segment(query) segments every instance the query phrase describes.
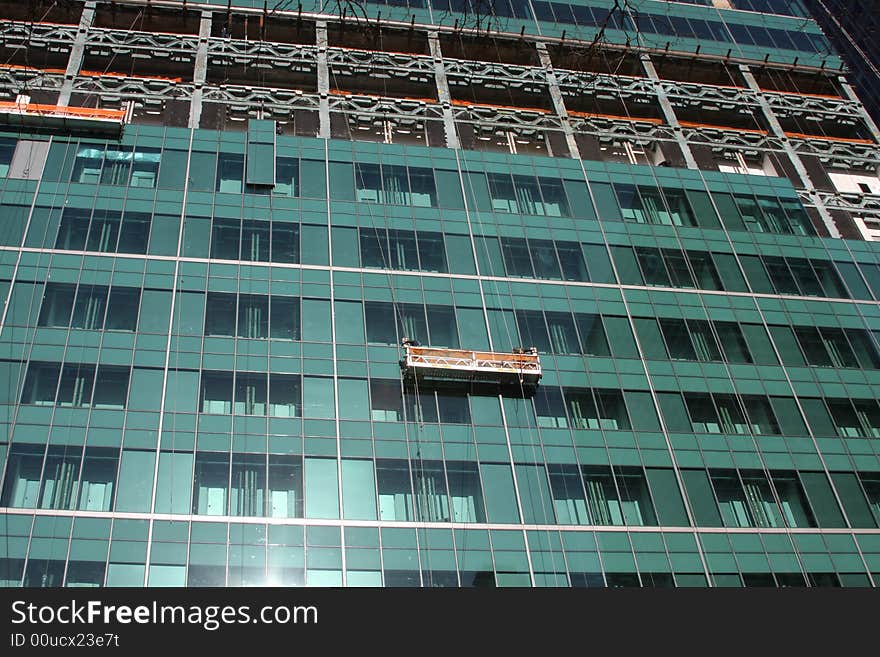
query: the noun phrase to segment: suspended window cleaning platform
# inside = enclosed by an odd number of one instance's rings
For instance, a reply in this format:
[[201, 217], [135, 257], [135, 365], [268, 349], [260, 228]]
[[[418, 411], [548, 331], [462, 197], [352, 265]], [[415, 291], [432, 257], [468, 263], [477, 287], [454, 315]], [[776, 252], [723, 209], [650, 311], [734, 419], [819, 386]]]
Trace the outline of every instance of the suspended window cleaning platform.
[[406, 356], [401, 365], [405, 378], [475, 381], [514, 384], [535, 385], [543, 376], [539, 357], [536, 348], [515, 350], [511, 353], [423, 347], [412, 341], [404, 340], [403, 345], [406, 350]]
[[31, 103], [26, 96], [20, 96], [14, 101], [0, 101], [0, 123], [18, 126], [73, 129], [114, 134], [121, 134], [129, 111], [92, 108], [50, 105]]

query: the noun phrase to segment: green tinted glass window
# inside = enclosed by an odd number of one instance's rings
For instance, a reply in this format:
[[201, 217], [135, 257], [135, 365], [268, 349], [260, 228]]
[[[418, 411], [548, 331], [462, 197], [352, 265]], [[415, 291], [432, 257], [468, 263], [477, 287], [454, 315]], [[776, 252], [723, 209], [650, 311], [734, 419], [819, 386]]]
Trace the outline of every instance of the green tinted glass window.
[[694, 517], [697, 526], [712, 527], [718, 527], [722, 526], [721, 518], [715, 500], [714, 494], [706, 470], [681, 469], [681, 474]]

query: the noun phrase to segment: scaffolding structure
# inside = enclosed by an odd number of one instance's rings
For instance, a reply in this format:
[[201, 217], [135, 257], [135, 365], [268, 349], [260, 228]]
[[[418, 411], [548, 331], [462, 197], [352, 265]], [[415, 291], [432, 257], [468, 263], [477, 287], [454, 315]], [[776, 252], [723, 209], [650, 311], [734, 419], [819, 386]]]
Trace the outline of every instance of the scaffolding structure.
[[405, 379], [458, 380], [504, 384], [536, 385], [542, 377], [541, 362], [537, 351], [534, 347], [508, 352], [496, 352], [441, 348], [421, 347], [404, 339], [405, 358], [400, 362]]
[[168, 2], [158, 6], [133, 0], [118, 2], [73, 2], [53, 6], [34, 0], [27, 3], [0, 2], [0, 99], [8, 103], [25, 93], [35, 104], [126, 111], [131, 123], [243, 131], [249, 118], [275, 119], [285, 134], [483, 150], [785, 176], [792, 181], [821, 235], [864, 239], [859, 221], [880, 222], [880, 190], [841, 189], [831, 174], [877, 177], [880, 160], [880, 132], [840, 71], [801, 65], [688, 53], [636, 44], [626, 46], [496, 31], [489, 35], [464, 25], [422, 25], [378, 18], [346, 19], [325, 14]]

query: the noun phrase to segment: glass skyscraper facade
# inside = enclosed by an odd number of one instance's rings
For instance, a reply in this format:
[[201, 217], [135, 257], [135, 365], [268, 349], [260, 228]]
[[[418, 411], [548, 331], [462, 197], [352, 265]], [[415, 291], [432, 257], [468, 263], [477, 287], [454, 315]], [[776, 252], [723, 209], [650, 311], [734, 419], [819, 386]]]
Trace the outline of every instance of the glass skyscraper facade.
[[[521, 0], [256, 5], [228, 3], [23, 2], [0, 4], [0, 388], [2, 489], [0, 579], [6, 586], [879, 586], [880, 582], [880, 253], [872, 228], [880, 216], [880, 133], [847, 83], [840, 62], [799, 2], [545, 2]], [[516, 376], [478, 379], [454, 364], [448, 376], [407, 376], [404, 339], [442, 350], [512, 355], [535, 348], [543, 374], [537, 385]]]

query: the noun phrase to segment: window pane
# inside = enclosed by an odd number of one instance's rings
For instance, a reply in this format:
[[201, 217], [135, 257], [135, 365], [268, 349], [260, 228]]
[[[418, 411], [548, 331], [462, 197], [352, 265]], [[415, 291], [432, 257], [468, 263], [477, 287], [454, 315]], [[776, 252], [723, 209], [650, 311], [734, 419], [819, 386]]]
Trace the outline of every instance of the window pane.
[[90, 221], [90, 212], [86, 210], [70, 209], [65, 209], [62, 214], [61, 221], [56, 241], [54, 246], [56, 249], [69, 250], [85, 250], [86, 242]]
[[440, 422], [458, 424], [470, 424], [471, 420], [467, 394], [459, 391], [437, 390], [437, 400]]
[[138, 312], [140, 300], [140, 290], [135, 288], [113, 287], [110, 292], [105, 328], [109, 330], [117, 330], [134, 331], [137, 325]]
[[426, 305], [428, 326], [430, 337], [430, 345], [435, 346], [454, 348], [459, 348], [459, 343], [458, 334], [454, 310], [452, 307], [436, 306]]
[[[686, 196], [690, 201], [692, 208], [691, 224], [685, 220], [684, 212], [681, 212], [683, 225], [687, 225], [698, 226], [704, 228], [720, 228], [720, 223], [708, 193], [696, 190], [686, 190]], [[673, 190], [665, 190], [668, 202], [672, 211], [676, 211], [676, 200], [670, 196]], [[685, 193], [674, 190], [676, 195]]]
[[871, 511], [865, 494], [856, 474], [849, 472], [837, 472], [830, 475], [840, 498], [852, 527], [857, 528], [876, 528], [877, 523]]
[[241, 237], [241, 260], [250, 261], [269, 261], [270, 247], [269, 241], [270, 235], [270, 223], [266, 221], [243, 221]]
[[609, 430], [628, 430], [632, 428], [627, 412], [622, 393], [620, 390], [605, 390], [599, 389], [595, 391], [596, 403], [599, 415], [599, 423], [601, 428]]
[[845, 527], [846, 524], [828, 480], [825, 474], [821, 472], [800, 472], [800, 478], [811, 508], [820, 527]]
[[128, 185], [133, 154], [130, 149], [121, 149], [117, 147], [109, 146], [105, 154], [105, 158], [101, 176], [101, 183], [109, 185]]
[[124, 253], [143, 254], [147, 253], [148, 244], [151, 220], [151, 215], [146, 213], [126, 212], [123, 218], [121, 228], [117, 252]]
[[105, 211], [95, 211], [90, 225], [88, 237], [85, 247], [88, 251], [111, 252], [116, 252], [122, 213], [103, 210]]
[[729, 527], [751, 527], [756, 526], [742, 484], [736, 470], [716, 470], [710, 472], [710, 477], [718, 502], [724, 526]]
[[548, 465], [550, 486], [552, 494], [556, 521], [560, 524], [578, 524], [585, 525], [590, 523], [587, 510], [582, 478], [574, 465], [553, 465]]
[[568, 426], [562, 394], [558, 387], [541, 387], [536, 393], [534, 397], [535, 411], [537, 419], [537, 425], [541, 427], [556, 428], [564, 428]]
[[672, 469], [664, 468], [646, 468], [646, 474], [656, 506], [659, 524], [665, 526], [689, 526], [689, 522], [675, 474]]
[[600, 283], [615, 283], [614, 274], [608, 252], [604, 245], [590, 244], [582, 244], [582, 249], [588, 268], [589, 277], [587, 280]]
[[689, 288], [694, 287], [695, 283], [688, 268], [687, 259], [684, 253], [676, 250], [666, 249], [662, 249], [661, 252], [668, 271], [672, 286], [677, 287]]
[[412, 205], [420, 207], [438, 207], [437, 196], [433, 169], [410, 167], [408, 171], [411, 191], [410, 201]]
[[531, 254], [533, 264], [536, 278], [558, 280], [562, 278], [553, 242], [549, 240], [542, 240], [530, 239], [528, 242], [528, 248]]
[[48, 405], [54, 405], [61, 366], [59, 364], [30, 362], [22, 394], [21, 403], [25, 404]]
[[216, 187], [215, 191], [220, 192], [239, 194], [243, 192], [244, 168], [244, 156], [239, 154], [230, 154], [220, 153], [218, 161]]
[[227, 515], [227, 500], [229, 485], [229, 455], [220, 453], [199, 452], [196, 454], [195, 465], [192, 513], [203, 515]]
[[654, 511], [645, 475], [641, 468], [633, 467], [615, 467], [615, 477], [618, 487], [624, 523], [628, 525], [657, 525], [657, 520]]
[[551, 352], [551, 346], [549, 337], [545, 323], [543, 313], [539, 311], [515, 311], [516, 318], [520, 336], [524, 346], [537, 348], [539, 352]]
[[564, 189], [562, 181], [557, 180], [550, 178], [539, 178], [539, 184], [543, 201], [543, 211], [538, 213], [544, 215], [558, 217], [571, 215], [568, 202]]
[[293, 224], [281, 223], [274, 220], [271, 224], [271, 261], [279, 263], [298, 263], [300, 259], [299, 252], [300, 231], [298, 225]]
[[343, 515], [346, 519], [360, 519], [375, 520], [377, 516], [376, 489], [374, 464], [372, 460], [364, 459], [342, 459]]
[[743, 395], [742, 400], [745, 407], [752, 433], [759, 435], [779, 435], [781, 431], [767, 398], [762, 396]]
[[9, 451], [6, 475], [2, 498], [2, 506], [21, 508], [36, 508], [39, 496], [41, 470], [43, 465], [44, 447], [40, 445], [20, 444], [13, 444]]
[[269, 405], [268, 410], [269, 416], [290, 418], [302, 416], [302, 386], [301, 377], [297, 375], [270, 374], [269, 381]]
[[749, 433], [748, 425], [738, 398], [734, 395], [722, 394], [714, 394], [713, 397], [721, 424], [721, 429], [723, 433], [734, 434], [745, 434]]
[[378, 302], [366, 302], [364, 307], [367, 336], [368, 343], [388, 344], [397, 344], [397, 337], [395, 327], [395, 315], [392, 305]]
[[380, 198], [382, 194], [382, 187], [379, 166], [371, 164], [355, 164], [355, 173], [356, 197], [358, 202], [380, 202]]
[[694, 432], [701, 433], [721, 433], [721, 425], [710, 395], [697, 393], [686, 393], [684, 397], [691, 420]]
[[610, 356], [610, 351], [603, 324], [600, 315], [592, 314], [576, 313], [575, 319], [580, 337], [581, 349], [584, 354], [595, 356]]
[[202, 403], [201, 408], [202, 413], [230, 414], [232, 410], [232, 396], [233, 378], [232, 373], [224, 372], [203, 372], [201, 384], [202, 389], [201, 394]]
[[846, 399], [827, 399], [826, 402], [832, 417], [833, 422], [838, 434], [844, 437], [865, 437], [865, 432], [857, 414], [850, 400]]
[[501, 238], [501, 247], [507, 274], [510, 276], [515, 276], [533, 278], [534, 274], [527, 244], [524, 239], [505, 238]]
[[425, 271], [438, 272], [447, 272], [448, 268], [446, 262], [444, 241], [442, 233], [438, 233], [422, 231], [418, 231], [417, 236], [419, 260], [421, 269]]
[[220, 219], [214, 219], [212, 230], [211, 251], [211, 257], [220, 259], [235, 260], [239, 260], [239, 249], [241, 241], [241, 225], [238, 220]]
[[779, 496], [782, 509], [788, 527], [813, 527], [817, 526], [811, 510], [805, 496], [796, 472], [791, 473], [772, 473], [773, 482]]
[[552, 503], [546, 471], [544, 465], [530, 465], [516, 464], [515, 469], [523, 516], [523, 522], [531, 524], [551, 524], [555, 523], [552, 507]]
[[38, 326], [65, 327], [69, 325], [71, 318], [71, 313], [76, 289], [75, 285], [67, 284], [47, 283], [38, 320]]
[[671, 359], [696, 360], [696, 354], [694, 350], [686, 324], [683, 320], [673, 319], [660, 319], [660, 325]]
[[742, 471], [742, 482], [748, 504], [756, 526], [761, 527], [782, 527], [784, 522], [780, 509], [774, 497], [773, 492], [764, 473], [756, 471]]
[[298, 169], [299, 162], [296, 158], [278, 157], [276, 160], [276, 180], [273, 193], [277, 195], [290, 197], [299, 196], [299, 174]]
[[73, 509], [76, 503], [79, 480], [80, 463], [82, 452], [81, 448], [68, 448], [60, 446], [50, 446], [47, 451], [43, 473], [39, 507], [43, 509]]
[[867, 331], [860, 329], [845, 329], [846, 334], [852, 347], [858, 363], [858, 366], [864, 369], [876, 369], [880, 368], [880, 355], [877, 350]]
[[[745, 272], [748, 281], [752, 289], [756, 293], [773, 293], [775, 290], [765, 269], [760, 257], [756, 256], [740, 255], [739, 259]], [[729, 290], [732, 288], [724, 286]]]
[[237, 336], [244, 338], [268, 338], [269, 308], [269, 298], [265, 296], [241, 294], [238, 298], [238, 315]]
[[724, 351], [726, 361], [730, 363], [741, 364], [751, 363], [753, 362], [743, 335], [739, 325], [735, 322], [723, 322], [715, 321], [714, 325], [717, 332], [720, 344]]
[[253, 517], [266, 515], [266, 484], [267, 472], [266, 455], [258, 454], [233, 454], [232, 455], [229, 515]]
[[271, 318], [270, 337], [275, 339], [298, 340], [300, 337], [299, 327], [300, 323], [300, 318], [299, 299], [285, 297], [271, 296]]
[[389, 230], [389, 244], [386, 261], [386, 266], [393, 269], [412, 270], [418, 270], [419, 266], [415, 233], [412, 231]]
[[480, 467], [482, 482], [482, 488], [485, 494], [487, 516], [488, 522], [499, 523], [516, 523], [520, 521], [510, 464], [482, 463]]
[[270, 454], [268, 465], [268, 515], [272, 517], [289, 518], [303, 516], [303, 485], [302, 460], [300, 456], [278, 455]]
[[379, 201], [386, 204], [404, 205], [408, 205], [410, 201], [410, 190], [406, 167], [393, 165], [382, 165], [381, 170], [384, 196]]
[[805, 362], [797, 341], [791, 327], [785, 326], [769, 326], [770, 333], [784, 364], [790, 366], [804, 366]]
[[656, 319], [652, 318], [634, 318], [634, 322], [641, 347], [646, 359], [655, 359], [664, 360], [668, 358], [666, 350], [664, 346], [664, 341]]
[[57, 401], [58, 406], [82, 407], [91, 405], [91, 397], [94, 381], [95, 365], [65, 364], [61, 373]]
[[371, 419], [375, 421], [403, 421], [403, 409], [401, 397], [401, 387], [398, 381], [370, 379], [370, 397]]
[[90, 330], [99, 330], [103, 327], [105, 310], [109, 289], [104, 286], [97, 286], [81, 285], [78, 290], [77, 298], [71, 323], [72, 328], [80, 328]]
[[[765, 256], [763, 261], [772, 284], [777, 294], [786, 294], [799, 295], [801, 291], [794, 277], [788, 267], [785, 258]], [[819, 283], [815, 282], [814, 287]]]
[[668, 275], [659, 250], [650, 248], [636, 247], [635, 251], [644, 279], [645, 285], [666, 286], [670, 286], [670, 280]]
[[265, 374], [253, 374], [240, 372], [235, 374], [235, 394], [234, 413], [240, 415], [266, 415], [267, 391], [267, 379]]
[[559, 354], [573, 354], [580, 353], [580, 347], [576, 330], [573, 318], [570, 313], [556, 312], [546, 312], [545, 316], [547, 323], [552, 351]]
[[72, 182], [88, 184], [97, 184], [100, 182], [101, 170], [103, 163], [105, 146], [98, 144], [81, 144], [75, 159], [71, 179]]
[[337, 464], [336, 459], [316, 458], [305, 458], [305, 517], [310, 518], [337, 519], [339, 515], [338, 477]]
[[379, 520], [410, 521], [415, 520], [413, 501], [412, 487], [408, 460], [376, 459], [376, 468], [379, 506]]
[[723, 525], [707, 472], [703, 470], [682, 469], [681, 473], [696, 525], [703, 527], [719, 527]]
[[205, 335], [235, 336], [235, 323], [237, 314], [236, 305], [236, 294], [208, 292], [207, 296], [206, 305]]
[[682, 396], [678, 393], [666, 392], [660, 392], [658, 395], [658, 402], [667, 428], [670, 432], [689, 433], [693, 430], [691, 424]]
[[401, 340], [404, 338], [415, 340], [421, 344], [428, 344], [429, 338], [424, 306], [413, 304], [397, 304], [396, 310], [396, 314], [398, 322], [398, 330]]
[[97, 372], [94, 395], [94, 408], [116, 409], [120, 410], [125, 408], [129, 384], [130, 372], [129, 368], [104, 365], [99, 365]]
[[447, 461], [446, 465], [453, 522], [486, 522], [486, 517], [479, 474], [476, 463]]
[[839, 298], [850, 298], [843, 283], [830, 261], [809, 260], [814, 272], [820, 283], [822, 292], [817, 293], [828, 297]]
[[603, 316], [603, 320], [613, 355], [619, 358], [638, 358], [639, 356], [637, 348], [629, 322], [626, 317], [610, 316]]
[[719, 290], [723, 289], [720, 278], [715, 268], [712, 258], [709, 253], [703, 252], [687, 251], [687, 258], [693, 270], [697, 287], [702, 289], [713, 290]]
[[774, 350], [764, 326], [759, 324], [741, 324], [740, 326], [752, 357], [756, 364], [776, 365], [778, 362], [776, 358]]
[[557, 252], [562, 266], [563, 279], [568, 280], [586, 282], [590, 280], [584, 261], [582, 251], [580, 245], [558, 242], [556, 245]]
[[[742, 292], [747, 291], [747, 286], [735, 257], [731, 254], [713, 252], [711, 255], [724, 290]], [[747, 263], [742, 259], [744, 269]], [[741, 259], [746, 258], [746, 256], [741, 256]]]

